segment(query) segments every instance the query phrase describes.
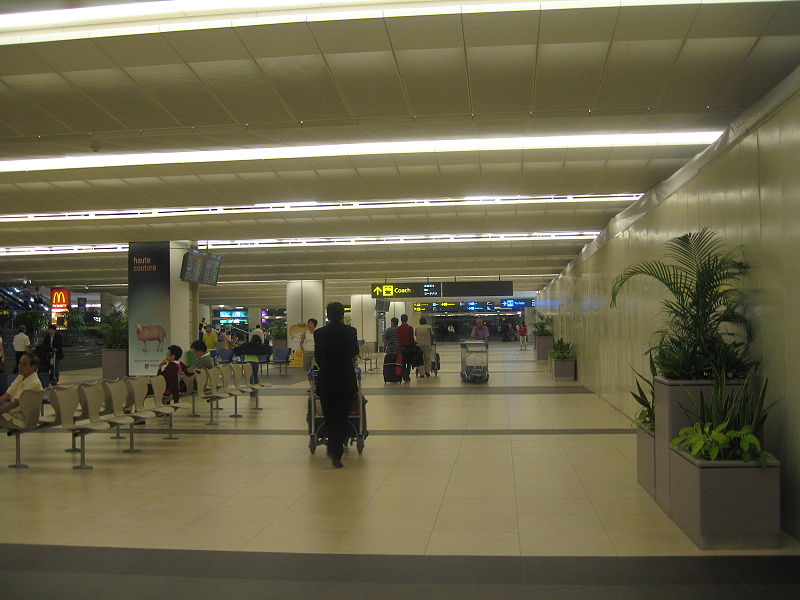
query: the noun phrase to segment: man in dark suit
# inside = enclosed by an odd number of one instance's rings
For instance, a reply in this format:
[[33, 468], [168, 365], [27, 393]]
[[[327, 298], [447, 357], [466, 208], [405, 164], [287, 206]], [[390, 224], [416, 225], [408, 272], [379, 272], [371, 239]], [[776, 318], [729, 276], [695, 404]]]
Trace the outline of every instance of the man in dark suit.
[[59, 373], [58, 365], [60, 360], [64, 358], [62, 336], [58, 331], [55, 325], [50, 325], [46, 334], [43, 340], [36, 349], [49, 353], [51, 379], [54, 384], [58, 381]]
[[317, 391], [321, 401], [327, 433], [327, 452], [334, 467], [339, 468], [343, 466], [341, 459], [343, 452], [343, 447], [347, 433], [348, 417], [350, 409], [357, 392], [357, 384], [354, 363], [359, 353], [356, 329], [343, 323], [344, 307], [340, 302], [331, 302], [326, 308], [329, 324], [314, 331], [315, 348], [314, 355], [319, 368], [317, 383]]

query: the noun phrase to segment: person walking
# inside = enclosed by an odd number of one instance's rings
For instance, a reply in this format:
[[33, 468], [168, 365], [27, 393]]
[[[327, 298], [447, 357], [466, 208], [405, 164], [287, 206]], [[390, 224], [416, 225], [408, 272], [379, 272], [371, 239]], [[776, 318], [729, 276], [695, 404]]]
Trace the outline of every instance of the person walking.
[[398, 344], [397, 332], [399, 321], [397, 317], [392, 317], [390, 320], [390, 327], [385, 330], [382, 337], [382, 341], [385, 353], [388, 354], [392, 354], [397, 353], [399, 349]]
[[430, 372], [432, 361], [432, 329], [427, 324], [426, 317], [420, 317], [419, 324], [415, 332], [416, 342], [422, 351], [423, 359], [423, 364], [417, 370], [418, 377], [430, 377]]
[[403, 381], [410, 382], [410, 373], [411, 365], [408, 360], [407, 355], [406, 348], [414, 342], [414, 330], [408, 323], [408, 314], [402, 314], [400, 318], [400, 325], [397, 329], [397, 337], [400, 350], [403, 354]]
[[518, 333], [520, 344], [520, 350], [527, 350], [527, 328], [524, 322], [519, 325], [517, 333]]
[[326, 311], [329, 323], [313, 332], [315, 348], [314, 355], [319, 368], [317, 380], [317, 391], [321, 402], [327, 434], [327, 453], [334, 468], [340, 468], [344, 465], [341, 460], [347, 431], [349, 411], [358, 392], [355, 371], [355, 365], [359, 352], [356, 329], [343, 323], [345, 311], [343, 305], [337, 301], [327, 304]]
[[50, 357], [50, 367], [51, 383], [57, 383], [59, 378], [59, 362], [64, 356], [62, 335], [57, 332], [56, 325], [50, 325], [44, 338], [38, 348], [48, 353]]
[[26, 329], [25, 325], [19, 325], [18, 332], [13, 339], [13, 348], [15, 352], [15, 365], [12, 373], [19, 373], [19, 362], [22, 355], [31, 350], [31, 342], [29, 338], [26, 334]]
[[470, 339], [477, 340], [488, 341], [489, 337], [489, 329], [484, 323], [483, 319], [478, 318], [475, 322], [475, 326], [473, 327], [470, 335]]

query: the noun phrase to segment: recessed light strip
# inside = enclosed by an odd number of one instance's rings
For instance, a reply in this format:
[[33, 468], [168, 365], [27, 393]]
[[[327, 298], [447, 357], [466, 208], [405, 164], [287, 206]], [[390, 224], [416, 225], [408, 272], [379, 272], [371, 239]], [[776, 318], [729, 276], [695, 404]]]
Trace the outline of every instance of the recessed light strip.
[[[357, 246], [456, 243], [539, 241], [591, 241], [599, 235], [599, 231], [578, 231], [574, 232], [543, 232], [509, 233], [409, 235], [296, 238], [280, 238], [245, 240], [198, 240], [198, 246], [210, 249], [287, 248], [285, 249], [325, 246]], [[0, 257], [23, 256], [35, 255], [40, 256], [64, 254], [78, 254], [104, 252], [127, 252], [128, 243], [119, 244], [52, 246], [34, 246], [0, 247]]]
[[307, 211], [325, 211], [391, 209], [460, 207], [464, 206], [537, 204], [610, 203], [632, 203], [640, 198], [642, 194], [611, 194], [609, 195], [590, 195], [514, 196], [476, 196], [460, 198], [404, 199], [396, 200], [344, 201], [322, 201], [278, 202], [236, 206], [218, 206], [139, 209], [77, 211], [63, 212], [0, 215], [0, 223], [21, 223], [35, 221], [71, 221], [182, 217], [189, 216], [206, 216], [240, 214], [254, 214]]
[[648, 147], [681, 145], [702, 146], [710, 144], [721, 135], [722, 131], [695, 131], [691, 132], [662, 132], [484, 138], [422, 140], [293, 146], [201, 151], [188, 151], [118, 154], [92, 154], [54, 158], [0, 160], [0, 173], [172, 164], [185, 164], [328, 157], [481, 151], [526, 150], [622, 147]]
[[[392, 2], [377, 2], [373, 0], [324, 0], [313, 2], [301, 0], [219, 2], [215, 0], [172, 0], [8, 14], [4, 15], [0, 29], [0, 45], [128, 35], [154, 34], [168, 32], [304, 22], [373, 19], [437, 15], [552, 10], [569, 10], [599, 8], [618, 8], [630, 6], [662, 6], [736, 3], [744, 0], [557, 0], [537, 2], [507, 0], [500, 2], [468, 2], [409, 0], [396, 0]], [[777, 2], [782, 0], [745, 0], [751, 2]]]

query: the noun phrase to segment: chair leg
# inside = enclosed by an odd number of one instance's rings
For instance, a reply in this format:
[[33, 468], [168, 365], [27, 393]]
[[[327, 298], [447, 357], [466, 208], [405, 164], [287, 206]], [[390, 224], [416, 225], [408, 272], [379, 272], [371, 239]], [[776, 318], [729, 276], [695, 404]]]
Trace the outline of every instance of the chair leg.
[[244, 415], [239, 414], [238, 411], [238, 394], [234, 394], [234, 413], [228, 416], [231, 418], [240, 418]]
[[168, 435], [161, 439], [170, 440], [175, 440], [179, 439], [178, 436], [174, 435], [173, 430], [173, 413], [168, 414]]
[[115, 435], [110, 437], [110, 439], [124, 439], [125, 436], [122, 436], [120, 432], [120, 426], [118, 425], [116, 425], [116, 433]]
[[138, 453], [142, 450], [135, 448], [134, 435], [134, 427], [135, 423], [130, 423], [130, 442], [129, 449], [123, 450], [124, 453]]
[[65, 449], [65, 452], [76, 453], [81, 451], [76, 447], [76, 437], [74, 434], [72, 437], [72, 444], [71, 448]]
[[214, 400], [209, 400], [208, 402], [210, 409], [210, 421], [205, 425], [211, 425], [215, 426], [220, 424], [215, 420], [214, 409]]
[[201, 415], [196, 412], [196, 403], [197, 395], [193, 393], [192, 398], [192, 411], [189, 417], [200, 417]]
[[254, 395], [255, 401], [255, 406], [253, 410], [264, 410], [263, 407], [259, 407], [259, 401], [260, 395], [258, 390], [254, 390], [251, 395]]
[[85, 433], [81, 433], [80, 436], [81, 442], [80, 451], [81, 457], [80, 459], [81, 461], [79, 465], [74, 465], [72, 469], [79, 470], [90, 470], [95, 467], [85, 464]]
[[16, 446], [16, 460], [15, 464], [8, 465], [9, 468], [14, 468], [23, 469], [28, 468], [28, 465], [21, 462], [21, 446], [20, 433], [16, 433], [14, 434]]

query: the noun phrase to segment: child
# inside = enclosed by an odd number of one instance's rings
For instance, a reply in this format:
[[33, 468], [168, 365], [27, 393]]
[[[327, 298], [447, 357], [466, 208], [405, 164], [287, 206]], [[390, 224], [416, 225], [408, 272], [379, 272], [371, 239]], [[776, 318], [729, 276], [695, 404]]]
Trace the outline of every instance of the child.
[[159, 363], [158, 370], [158, 374], [164, 377], [166, 381], [166, 387], [164, 395], [169, 404], [168, 396], [172, 396], [173, 403], [179, 402], [180, 394], [180, 373], [184, 371], [184, 366], [178, 361], [182, 355], [182, 350], [180, 346], [174, 345], [168, 346], [166, 358]]

